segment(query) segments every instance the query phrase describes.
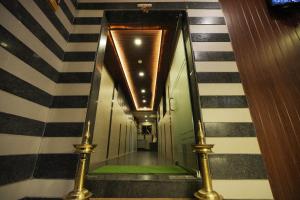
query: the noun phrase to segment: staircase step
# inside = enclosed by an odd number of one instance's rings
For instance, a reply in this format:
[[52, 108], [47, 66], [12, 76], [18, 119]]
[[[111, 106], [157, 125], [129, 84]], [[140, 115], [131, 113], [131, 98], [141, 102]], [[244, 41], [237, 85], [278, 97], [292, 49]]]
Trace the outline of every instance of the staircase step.
[[93, 198], [160, 198], [193, 198], [193, 193], [199, 189], [201, 181], [190, 175], [144, 175], [122, 174], [107, 174], [103, 175], [87, 175], [86, 188], [93, 193]]

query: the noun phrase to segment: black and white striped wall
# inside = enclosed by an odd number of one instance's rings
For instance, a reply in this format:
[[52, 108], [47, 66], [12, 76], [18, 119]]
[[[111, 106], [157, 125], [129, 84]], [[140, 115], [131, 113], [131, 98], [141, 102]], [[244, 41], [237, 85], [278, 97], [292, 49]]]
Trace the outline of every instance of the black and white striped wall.
[[98, 10], [94, 11], [77, 11], [71, 0], [61, 0], [61, 7], [54, 13], [44, 0], [0, 0], [0, 11], [1, 15], [0, 24], [0, 101], [0, 197], [4, 200], [9, 200], [27, 197], [61, 197], [71, 190], [77, 162], [77, 155], [73, 153], [72, 144], [80, 142], [87, 106], [91, 77], [94, 65], [94, 59], [100, 27], [102, 12]]
[[198, 81], [198, 85], [201, 105], [201, 111], [207, 135], [207, 143], [211, 144], [215, 144], [214, 150], [214, 154], [210, 155], [210, 160], [212, 171], [214, 189], [222, 194], [227, 199], [273, 199], [255, 132], [242, 84], [240, 79], [225, 20], [221, 8], [217, 9], [189, 9], [188, 12], [192, 44], [194, 55]]
[[[86, 114], [88, 97], [90, 90], [91, 75], [93, 70], [102, 13], [106, 9], [136, 9], [136, 3], [98, 3], [94, 0], [61, 0], [60, 8], [54, 13], [44, 0], [0, 0], [0, 45], [0, 173], [0, 193], [1, 199], [17, 199], [25, 197], [63, 197], [72, 187], [77, 160], [77, 156], [73, 152], [72, 144], [80, 141]], [[210, 157], [213, 176], [213, 182], [215, 189], [228, 199], [272, 199], [270, 188], [264, 168], [254, 129], [232, 50], [228, 33], [223, 14], [218, 2], [214, 0], [190, 1], [184, 0], [173, 2], [155, 1], [152, 9], [188, 9], [192, 42], [199, 84], [198, 84], [204, 122], [207, 135], [207, 142], [215, 144], [215, 154]]]

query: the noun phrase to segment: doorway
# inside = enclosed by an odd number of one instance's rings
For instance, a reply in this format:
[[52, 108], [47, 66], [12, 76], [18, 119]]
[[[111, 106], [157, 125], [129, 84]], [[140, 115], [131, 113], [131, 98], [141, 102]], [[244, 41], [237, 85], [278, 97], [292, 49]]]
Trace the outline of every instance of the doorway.
[[183, 24], [185, 12], [179, 11], [150, 11], [146, 13], [139, 11], [106, 11], [102, 20], [102, 28], [99, 48], [103, 51], [97, 54], [96, 68], [100, 73], [97, 84], [93, 83], [92, 90], [98, 92], [96, 101], [98, 106], [94, 106], [94, 116], [93, 143], [99, 145], [91, 156], [89, 171], [90, 175], [113, 174], [141, 174], [188, 175], [193, 173], [193, 169], [197, 169], [197, 162], [196, 157], [192, 152], [191, 145], [195, 143], [195, 126], [192, 107], [191, 84], [188, 64], [186, 56], [186, 46], [184, 42]]

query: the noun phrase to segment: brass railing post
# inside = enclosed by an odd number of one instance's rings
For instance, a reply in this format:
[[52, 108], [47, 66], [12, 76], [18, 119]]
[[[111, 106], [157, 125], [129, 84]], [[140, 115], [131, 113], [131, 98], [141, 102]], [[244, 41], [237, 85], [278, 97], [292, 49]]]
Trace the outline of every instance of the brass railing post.
[[90, 122], [88, 122], [88, 125], [87, 130], [85, 133], [81, 144], [74, 144], [75, 150], [76, 148], [75, 152], [80, 154], [80, 159], [78, 164], [75, 178], [74, 189], [64, 198], [67, 200], [85, 200], [92, 196], [92, 193], [85, 189], [84, 186], [85, 177], [86, 165], [87, 156], [91, 153], [93, 152], [93, 150], [96, 146], [97, 145], [90, 144], [89, 140], [90, 136]]
[[194, 145], [193, 146], [193, 151], [199, 154], [200, 156], [200, 169], [202, 180], [202, 188], [195, 192], [194, 195], [197, 199], [204, 200], [221, 200], [224, 198], [219, 194], [213, 190], [212, 183], [211, 174], [209, 165], [208, 154], [212, 152], [213, 144], [206, 144], [204, 133], [201, 121], [199, 121], [199, 131], [197, 137], [198, 135], [198, 143]]

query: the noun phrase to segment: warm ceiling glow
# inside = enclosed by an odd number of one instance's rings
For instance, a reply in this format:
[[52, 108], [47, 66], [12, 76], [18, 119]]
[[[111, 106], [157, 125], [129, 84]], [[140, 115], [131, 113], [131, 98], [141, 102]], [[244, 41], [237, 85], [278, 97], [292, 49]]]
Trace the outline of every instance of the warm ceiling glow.
[[[151, 32], [155, 33], [154, 43], [153, 45], [154, 47], [152, 59], [152, 65], [153, 67], [152, 76], [150, 75], [152, 83], [151, 90], [152, 91], [151, 106], [149, 107], [140, 107], [138, 103], [138, 94], [135, 93], [135, 85], [133, 82], [133, 78], [131, 77], [130, 70], [127, 59], [125, 55], [125, 51], [123, 47], [121, 46], [120, 35], [119, 37], [121, 31], [123, 30], [110, 30], [111, 35], [112, 39], [114, 45], [121, 64], [127, 83], [134, 103], [136, 110], [140, 111], [144, 110], [153, 110], [154, 105], [154, 101], [156, 93], [156, 89], [157, 75], [159, 65], [159, 61], [163, 31], [161, 30], [140, 30], [142, 33], [142, 31]], [[133, 42], [137, 45], [141, 45], [142, 44], [142, 40], [140, 38], [136, 38]], [[141, 93], [146, 93], [146, 89], [141, 89]], [[137, 62], [141, 65], [142, 61], [140, 58]]]
[[134, 41], [134, 43], [136, 46], [140, 46], [142, 44], [142, 40], [140, 38], [136, 38]]
[[145, 73], [144, 75], [144, 72], [139, 72], [139, 76], [142, 77], [144, 77]]

